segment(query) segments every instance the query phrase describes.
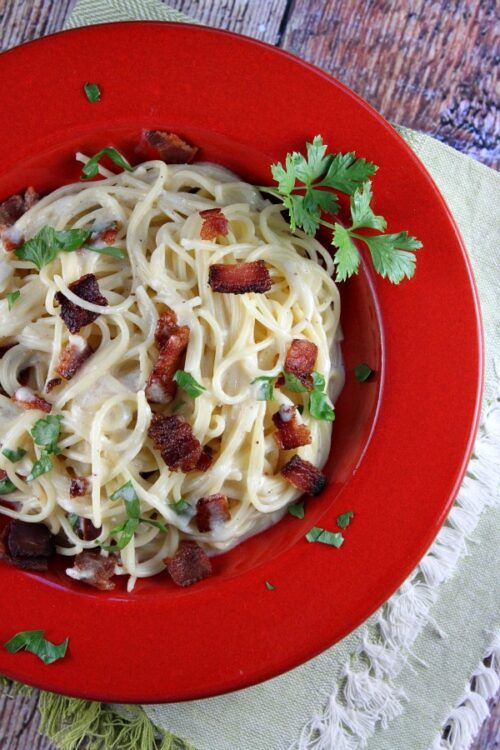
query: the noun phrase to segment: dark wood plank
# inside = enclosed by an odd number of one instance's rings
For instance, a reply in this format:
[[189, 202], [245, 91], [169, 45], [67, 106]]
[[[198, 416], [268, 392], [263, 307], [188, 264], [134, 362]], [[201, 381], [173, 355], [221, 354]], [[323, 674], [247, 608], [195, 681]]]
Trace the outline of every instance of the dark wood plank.
[[250, 36], [274, 44], [279, 40], [281, 23], [289, 3], [285, 0], [224, 0], [220, 2], [212, 2], [205, 0], [168, 0], [168, 5], [207, 25], [232, 31]]
[[357, 92], [390, 120], [426, 132], [491, 165], [497, 165], [500, 158], [498, 96], [495, 100], [496, 66], [499, 50], [496, 16], [496, 0], [402, 0], [395, 2], [384, 0], [328, 0], [293, 0], [286, 30], [281, 43], [283, 47], [325, 69]]
[[76, 0], [0, 0], [0, 50], [5, 50], [19, 44], [60, 30], [66, 18], [75, 4]]

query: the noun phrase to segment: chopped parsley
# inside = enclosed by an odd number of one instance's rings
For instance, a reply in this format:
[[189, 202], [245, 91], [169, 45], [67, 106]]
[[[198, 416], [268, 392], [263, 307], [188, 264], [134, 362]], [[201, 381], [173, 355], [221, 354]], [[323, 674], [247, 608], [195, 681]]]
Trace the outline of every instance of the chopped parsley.
[[162, 532], [167, 533], [167, 528], [163, 523], [154, 519], [144, 518], [140, 517], [140, 502], [131, 479], [119, 488], [110, 496], [110, 500], [114, 501], [123, 500], [128, 518], [120, 524], [110, 530], [109, 536], [115, 536], [120, 533], [119, 539], [114, 544], [108, 545], [103, 545], [103, 549], [110, 551], [118, 551], [124, 549], [129, 543], [133, 537], [136, 530], [140, 523], [145, 523], [160, 529]]
[[48, 452], [46, 450], [42, 450], [40, 456], [34, 463], [31, 468], [30, 474], [27, 476], [26, 481], [28, 482], [32, 481], [42, 475], [52, 470], [53, 464]]
[[184, 499], [180, 498], [180, 499], [172, 503], [170, 507], [174, 510], [175, 513], [180, 514], [181, 514], [187, 510], [190, 506]]
[[260, 376], [251, 381], [251, 384], [258, 384], [257, 400], [264, 401], [269, 401], [274, 400], [274, 383], [277, 377], [273, 376]]
[[268, 590], [273, 591], [274, 591], [276, 587], [269, 581], [265, 581], [265, 585]]
[[341, 532], [332, 532], [320, 527], [313, 527], [306, 535], [306, 539], [310, 542], [318, 542], [338, 548], [340, 548], [344, 542], [344, 538]]
[[2, 495], [9, 494], [17, 490], [17, 488], [7, 475], [4, 478], [0, 479], [0, 496]]
[[86, 82], [83, 87], [87, 100], [91, 103], [96, 103], [100, 101], [101, 97], [101, 92], [98, 84]]
[[16, 653], [21, 650], [24, 650], [34, 654], [46, 664], [50, 664], [62, 658], [66, 655], [69, 639], [68, 637], [60, 644], [55, 644], [50, 641], [45, 639], [43, 630], [21, 631], [4, 644], [4, 648], [12, 654]]
[[47, 454], [55, 454], [59, 453], [58, 442], [60, 434], [60, 426], [63, 418], [62, 415], [48, 415], [47, 417], [37, 420], [33, 426], [31, 434], [36, 445], [42, 446]]
[[113, 147], [105, 147], [98, 152], [86, 162], [82, 170], [81, 179], [83, 180], [87, 180], [98, 175], [99, 173], [99, 163], [104, 156], [108, 156], [116, 165], [127, 171], [133, 171], [133, 168], [128, 161], [118, 150]]
[[39, 270], [55, 259], [60, 252], [70, 252], [81, 248], [91, 234], [90, 230], [77, 229], [63, 230], [59, 231], [49, 226], [44, 226], [34, 237], [26, 242], [20, 247], [14, 250], [14, 254], [20, 259], [32, 262]]
[[21, 293], [18, 289], [14, 291], [9, 293], [6, 296], [7, 301], [8, 305], [8, 310], [11, 311], [17, 299], [20, 297]]
[[348, 511], [338, 516], [336, 520], [339, 527], [343, 529], [347, 528], [349, 526], [351, 518], [355, 517], [352, 511]]
[[17, 462], [23, 458], [26, 454], [26, 450], [22, 448], [12, 449], [6, 448], [2, 450], [2, 454], [10, 461], [13, 463]]
[[307, 392], [307, 389], [301, 381], [295, 374], [283, 370], [283, 375], [285, 382], [284, 387], [288, 390], [292, 392]]
[[[288, 153], [284, 164], [276, 163], [271, 166], [271, 173], [278, 187], [260, 187], [262, 191], [267, 192], [282, 201], [284, 208], [288, 210], [291, 229], [301, 228], [306, 234], [313, 236], [322, 224], [332, 230], [332, 244], [335, 250], [336, 281], [342, 281], [358, 272], [361, 256], [354, 240], [365, 243], [370, 253], [375, 270], [383, 277], [396, 284], [414, 275], [416, 262], [415, 251], [422, 247], [422, 243], [404, 231], [392, 234], [359, 234], [358, 229], [367, 229], [385, 232], [386, 224], [384, 217], [375, 214], [371, 206], [372, 198], [371, 178], [379, 167], [363, 158], [357, 158], [354, 152], [334, 154], [326, 154], [327, 148], [318, 134], [311, 143], [306, 143], [306, 156], [298, 152]], [[350, 195], [350, 226], [330, 222], [323, 219], [324, 214], [338, 214], [340, 206], [338, 196], [332, 190]]]
[[195, 399], [203, 393], [207, 389], [196, 381], [194, 377], [189, 373], [183, 370], [177, 370], [172, 379], [190, 396]]
[[368, 365], [364, 363], [359, 363], [354, 369], [355, 376], [358, 381], [363, 382], [367, 381], [370, 377], [372, 375], [373, 371]]
[[288, 508], [288, 513], [293, 516], [299, 519], [303, 519], [305, 514], [304, 501], [289, 505]]
[[121, 259], [123, 259], [125, 256], [124, 252], [119, 248], [111, 246], [107, 246], [99, 247], [92, 245], [86, 245], [85, 248], [90, 251], [106, 255], [109, 255]]
[[335, 413], [331, 403], [325, 391], [326, 384], [324, 376], [315, 371], [312, 373], [313, 385], [313, 390], [310, 394], [309, 399], [309, 412], [313, 418], [325, 421], [334, 421], [335, 417]]

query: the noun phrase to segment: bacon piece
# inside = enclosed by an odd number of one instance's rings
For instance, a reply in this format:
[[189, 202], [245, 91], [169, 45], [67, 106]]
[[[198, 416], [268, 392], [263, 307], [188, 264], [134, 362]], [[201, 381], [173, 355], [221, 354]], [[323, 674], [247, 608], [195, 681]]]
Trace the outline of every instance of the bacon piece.
[[70, 480], [70, 497], [80, 497], [86, 495], [90, 490], [90, 483], [88, 478], [84, 477], [77, 477]]
[[19, 194], [12, 195], [4, 201], [0, 203], [0, 229], [11, 226], [27, 211], [39, 200], [39, 196], [33, 187], [29, 186], [23, 195]]
[[40, 523], [30, 523], [15, 519], [9, 522], [3, 531], [0, 540], [0, 558], [17, 567], [28, 570], [44, 571], [48, 569], [48, 561], [55, 553], [54, 539], [47, 527]]
[[98, 244], [102, 243], [111, 246], [115, 243], [118, 232], [120, 228], [120, 224], [116, 221], [112, 221], [107, 225], [97, 230], [93, 231], [90, 237], [90, 243], [94, 244]]
[[208, 532], [213, 530], [230, 520], [231, 516], [229, 509], [228, 501], [226, 496], [222, 494], [214, 494], [198, 499], [196, 507], [196, 521], [197, 527], [200, 532]]
[[112, 557], [103, 557], [99, 553], [91, 551], [85, 551], [75, 556], [74, 567], [66, 569], [66, 574], [73, 579], [94, 587], [101, 590], [111, 590], [115, 588], [115, 583], [110, 580], [115, 574], [115, 559]]
[[87, 541], [92, 541], [98, 538], [101, 532], [101, 527], [97, 528], [95, 527], [90, 519], [79, 517], [76, 526], [75, 530], [77, 534], [82, 540]]
[[204, 551], [196, 542], [190, 541], [181, 541], [175, 554], [172, 558], [165, 558], [164, 562], [172, 579], [177, 585], [185, 587], [193, 584], [211, 575], [212, 571], [211, 561]]
[[283, 406], [273, 415], [272, 419], [278, 431], [273, 434], [278, 445], [281, 449], [288, 450], [312, 443], [311, 442], [311, 436], [309, 428], [304, 424], [297, 423], [297, 412], [296, 407], [292, 405], [288, 406]]
[[239, 294], [250, 292], [263, 293], [271, 289], [272, 283], [268, 270], [263, 260], [248, 262], [244, 262], [233, 264], [214, 264], [209, 267], [209, 284], [213, 291], [217, 292]]
[[294, 455], [281, 470], [281, 473], [285, 479], [298, 489], [311, 495], [318, 495], [324, 488], [326, 484], [326, 478], [324, 474], [311, 463], [301, 458], [297, 455]]
[[213, 461], [212, 453], [209, 447], [204, 447], [201, 454], [196, 466], [196, 470], [204, 472], [208, 470], [211, 465]]
[[34, 393], [32, 389], [25, 386], [22, 386], [15, 391], [11, 399], [21, 406], [26, 409], [38, 409], [47, 413], [51, 412], [52, 405], [44, 399]]
[[176, 327], [176, 332], [171, 335], [162, 346], [154, 366], [148, 378], [145, 391], [147, 400], [151, 403], [167, 403], [172, 399], [175, 394], [177, 386], [173, 379], [179, 364], [180, 359], [187, 347], [189, 339], [189, 328], [185, 326]]
[[64, 350], [60, 353], [57, 365], [55, 371], [60, 375], [67, 380], [72, 378], [94, 351], [83, 337], [79, 336], [71, 336], [69, 341]]
[[[62, 292], [57, 292], [55, 297], [61, 306], [61, 311], [60, 316], [72, 334], [78, 333], [80, 329], [96, 320], [100, 314], [83, 308], [67, 299]], [[87, 302], [103, 306], [107, 306], [109, 301], [101, 294], [95, 274], [86, 274], [69, 285], [69, 289], [76, 295]]]
[[62, 382], [62, 378], [58, 377], [49, 380], [46, 384], [45, 389], [47, 393], [50, 393], [55, 387], [59, 386]]
[[176, 313], [169, 308], [160, 314], [155, 331], [155, 343], [160, 350], [163, 346], [172, 335], [177, 332], [179, 327], [178, 325]]
[[164, 461], [172, 471], [180, 470], [186, 473], [196, 468], [202, 454], [201, 444], [193, 434], [191, 426], [182, 418], [176, 415], [169, 416], [159, 415], [153, 415], [148, 434], [161, 454]]
[[198, 148], [187, 143], [177, 135], [173, 133], [169, 133], [157, 130], [143, 130], [139, 144], [138, 150], [149, 159], [160, 159], [170, 164], [180, 164], [192, 162], [198, 150]]
[[[312, 390], [313, 384], [311, 375], [315, 364], [318, 352], [317, 345], [310, 341], [305, 339], [293, 339], [286, 356], [284, 367], [285, 371], [296, 376], [308, 390]], [[285, 382], [281, 376], [277, 385], [281, 385]]]
[[227, 236], [229, 231], [229, 224], [228, 220], [220, 208], [216, 208], [200, 211], [200, 215], [203, 220], [202, 226], [200, 232], [201, 239], [206, 240], [211, 240], [215, 239], [219, 236]]

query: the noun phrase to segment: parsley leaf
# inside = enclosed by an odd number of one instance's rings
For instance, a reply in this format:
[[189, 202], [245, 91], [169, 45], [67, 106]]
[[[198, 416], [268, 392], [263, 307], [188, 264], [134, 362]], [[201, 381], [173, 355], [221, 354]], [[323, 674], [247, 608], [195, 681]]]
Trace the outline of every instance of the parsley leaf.
[[159, 529], [164, 533], [168, 533], [168, 530], [166, 526], [162, 522], [152, 519], [146, 518], [142, 518], [141, 516], [140, 521], [141, 523], [145, 523], [155, 527]]
[[287, 371], [283, 371], [284, 381], [285, 379], [284, 387], [292, 392], [307, 392], [307, 389], [296, 375]]
[[371, 183], [368, 181], [363, 184], [361, 188], [356, 189], [350, 200], [351, 215], [352, 221], [351, 229], [355, 229], [361, 227], [371, 228], [384, 231], [387, 225], [387, 223], [384, 217], [375, 215], [370, 205], [373, 196], [371, 187]]
[[189, 395], [194, 399], [201, 395], [207, 389], [197, 382], [191, 374], [183, 370], [177, 370], [172, 379]]
[[7, 457], [7, 459], [13, 463], [17, 462], [23, 458], [26, 454], [26, 450], [22, 448], [12, 449], [6, 448], [2, 450], [2, 454]]
[[63, 418], [62, 415], [48, 415], [47, 417], [37, 420], [33, 426], [31, 432], [34, 442], [38, 445], [44, 447], [47, 454], [57, 454], [59, 451], [57, 445], [60, 433], [60, 423]]
[[108, 545], [102, 545], [104, 550], [113, 552], [124, 549], [129, 543], [133, 537], [136, 530], [139, 524], [139, 518], [130, 518], [110, 531], [110, 536], [114, 536], [120, 533], [120, 537], [114, 544]]
[[268, 581], [265, 581], [265, 585], [267, 589], [271, 591], [275, 590], [276, 587]]
[[98, 152], [86, 162], [82, 170], [81, 180], [86, 180], [96, 176], [99, 172], [99, 162], [104, 156], [108, 156], [116, 165], [127, 171], [133, 171], [133, 168], [128, 161], [118, 150], [113, 147], [105, 147]]
[[139, 500], [131, 479], [110, 495], [110, 500], [115, 501], [123, 499], [127, 514], [130, 519], [139, 520], [140, 514], [140, 505]]
[[344, 538], [341, 532], [332, 532], [319, 527], [313, 527], [306, 535], [306, 539], [310, 542], [320, 542], [338, 548], [342, 546]]
[[362, 185], [366, 180], [376, 172], [378, 168], [374, 163], [366, 161], [363, 157], [356, 159], [355, 152], [349, 152], [345, 154], [336, 154], [332, 159], [327, 174], [321, 182], [321, 186], [327, 186], [348, 194], [352, 195], [358, 187]]
[[80, 518], [78, 514], [74, 513], [70, 513], [68, 516], [68, 520], [72, 528], [75, 529], [78, 523], [79, 519]]
[[53, 468], [53, 464], [51, 458], [50, 460], [49, 454], [46, 450], [42, 450], [39, 459], [35, 461], [32, 466], [29, 474], [26, 479], [27, 482], [33, 481], [33, 479], [37, 478], [45, 473], [48, 473]]
[[101, 92], [98, 84], [94, 83], [90, 83], [86, 82], [83, 87], [85, 94], [87, 98], [90, 103], [95, 103], [100, 101], [101, 96]]
[[320, 391], [314, 390], [309, 397], [309, 412], [312, 417], [318, 420], [327, 421], [331, 422], [335, 420], [335, 413], [327, 395]]
[[180, 498], [180, 499], [172, 503], [170, 507], [173, 509], [175, 513], [180, 514], [187, 510], [190, 506], [189, 505], [184, 499]]
[[33, 238], [29, 240], [20, 247], [14, 250], [14, 254], [20, 259], [32, 262], [39, 270], [49, 263], [54, 260], [61, 251], [70, 252], [75, 250], [81, 248], [91, 234], [90, 230], [74, 229], [58, 231], [49, 226], [44, 226]]
[[9, 293], [6, 296], [7, 301], [8, 305], [8, 310], [11, 311], [13, 306], [18, 298], [20, 297], [21, 293], [18, 289], [14, 291]]
[[416, 259], [414, 253], [408, 251], [416, 251], [422, 247], [422, 243], [414, 237], [410, 236], [404, 231], [394, 234], [366, 236], [354, 235], [365, 242], [369, 249], [375, 269], [383, 278], [387, 278], [393, 283], [397, 284], [405, 278], [411, 279], [415, 272]]
[[326, 383], [324, 376], [316, 371], [312, 372], [313, 386], [313, 390], [309, 396], [309, 412], [313, 418], [325, 421], [335, 421], [335, 413], [332, 405], [325, 391]]
[[0, 495], [10, 494], [18, 489], [14, 484], [6, 475], [3, 479], [0, 479]]
[[338, 526], [343, 529], [347, 528], [349, 526], [351, 518], [355, 517], [352, 511], [348, 511], [338, 516], [336, 520]]
[[336, 281], [343, 281], [354, 274], [358, 273], [360, 258], [359, 252], [352, 240], [349, 231], [338, 223], [335, 223], [332, 239], [332, 243], [337, 249], [333, 259], [334, 264], [336, 267]]
[[123, 259], [125, 256], [124, 252], [119, 248], [111, 246], [98, 247], [89, 245], [86, 245], [85, 248], [90, 251]]
[[305, 514], [304, 501], [298, 503], [292, 504], [288, 506], [288, 513], [293, 516], [299, 519], [303, 519]]
[[251, 385], [252, 384], [258, 383], [258, 392], [256, 398], [261, 401], [267, 401], [274, 400], [274, 383], [276, 379], [274, 376], [260, 376], [251, 381]]
[[354, 369], [355, 376], [358, 381], [363, 382], [369, 379], [373, 372], [373, 371], [368, 365], [364, 363], [359, 363]]
[[55, 644], [45, 639], [43, 630], [21, 631], [4, 644], [5, 649], [13, 654], [23, 649], [38, 656], [45, 664], [50, 664], [62, 658], [66, 655], [69, 639], [68, 637], [60, 644]]

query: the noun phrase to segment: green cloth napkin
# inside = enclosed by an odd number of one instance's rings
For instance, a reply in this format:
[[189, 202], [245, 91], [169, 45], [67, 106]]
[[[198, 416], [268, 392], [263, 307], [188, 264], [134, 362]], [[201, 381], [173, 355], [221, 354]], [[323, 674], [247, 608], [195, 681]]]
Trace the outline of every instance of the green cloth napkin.
[[[265, 683], [239, 692], [202, 701], [143, 707], [154, 723], [192, 741], [198, 750], [276, 750], [293, 746], [302, 750], [355, 750], [365, 746], [372, 750], [427, 750], [436, 739], [451, 708], [455, 705], [500, 625], [500, 594], [498, 586], [498, 551], [500, 547], [500, 508], [494, 503], [499, 457], [500, 433], [499, 409], [496, 401], [490, 409], [478, 440], [477, 453], [455, 507], [439, 539], [418, 570], [376, 615], [336, 646], [301, 667]], [[431, 173], [455, 217], [471, 257], [483, 309], [486, 340], [486, 405], [497, 398], [498, 377], [493, 366], [494, 352], [500, 353], [500, 322], [498, 256], [499, 223], [495, 213], [500, 178], [493, 171], [429, 137], [403, 128], [398, 129]], [[190, 20], [155, 0], [79, 0], [66, 27], [129, 19]], [[371, 653], [372, 669], [355, 673]], [[474, 542], [465, 544], [471, 534]], [[468, 745], [458, 743], [457, 750]]]

